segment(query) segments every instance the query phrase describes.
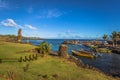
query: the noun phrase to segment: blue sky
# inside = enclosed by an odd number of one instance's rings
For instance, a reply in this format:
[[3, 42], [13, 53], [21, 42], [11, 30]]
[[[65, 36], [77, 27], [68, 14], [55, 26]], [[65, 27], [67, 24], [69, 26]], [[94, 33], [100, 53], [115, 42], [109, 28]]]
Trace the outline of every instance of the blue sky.
[[82, 38], [93, 38], [100, 37], [104, 34], [109, 34], [113, 31], [120, 31], [120, 0], [0, 0], [0, 34], [17, 34], [17, 31], [20, 27], [22, 30], [22, 35], [25, 36], [32, 36], [46, 38], [77, 38], [75, 39]]

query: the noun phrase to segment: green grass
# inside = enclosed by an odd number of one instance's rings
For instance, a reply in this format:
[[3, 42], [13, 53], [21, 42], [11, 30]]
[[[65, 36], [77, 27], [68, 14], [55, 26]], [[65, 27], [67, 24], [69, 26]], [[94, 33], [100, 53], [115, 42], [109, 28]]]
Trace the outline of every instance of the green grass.
[[[8, 77], [7, 72], [8, 71], [14, 72], [14, 76], [15, 80], [116, 80], [112, 78], [96, 71], [93, 71], [89, 69], [86, 69], [79, 67], [72, 62], [70, 62], [65, 59], [60, 58], [56, 57], [48, 56], [46, 57], [39, 57], [38, 60], [27, 62], [21, 62], [23, 63], [15, 62], [5, 62], [0, 64], [0, 76], [4, 76]], [[14, 43], [4, 42], [0, 42], [0, 58], [20, 58], [18, 57], [27, 55], [31, 54], [35, 54], [33, 53], [22, 53], [22, 51], [27, 50], [33, 49], [36, 47], [31, 45], [25, 44]], [[27, 63], [28, 64], [29, 64], [28, 70], [25, 72], [23, 71], [23, 67], [25, 67]], [[7, 80], [4, 78], [0, 77], [0, 80]], [[55, 75], [57, 76], [52, 76]]]
[[0, 42], [0, 58], [18, 58], [18, 57], [31, 54], [30, 52], [29, 54], [24, 52], [25, 53], [20, 53], [22, 52], [26, 50], [26, 51], [29, 50], [36, 48], [35, 47], [35, 46], [23, 44], [14, 43], [4, 42]]

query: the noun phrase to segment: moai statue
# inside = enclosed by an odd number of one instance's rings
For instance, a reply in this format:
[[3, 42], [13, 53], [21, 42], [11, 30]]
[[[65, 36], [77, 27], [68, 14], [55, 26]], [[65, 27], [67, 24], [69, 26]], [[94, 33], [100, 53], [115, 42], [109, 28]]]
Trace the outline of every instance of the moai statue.
[[22, 36], [21, 32], [23, 31], [20, 29], [18, 30], [18, 34], [17, 41], [20, 42], [21, 42]]

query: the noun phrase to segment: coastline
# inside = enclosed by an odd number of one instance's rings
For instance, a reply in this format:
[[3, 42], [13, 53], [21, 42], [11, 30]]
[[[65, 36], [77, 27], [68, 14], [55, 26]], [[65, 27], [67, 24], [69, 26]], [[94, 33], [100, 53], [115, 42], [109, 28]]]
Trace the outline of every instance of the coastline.
[[[119, 77], [118, 73], [119, 74], [120, 73], [115, 72], [111, 73], [101, 70], [102, 69], [96, 66], [98, 64], [99, 66], [100, 61], [99, 63], [95, 63], [91, 61], [88, 62], [92, 62], [90, 63], [94, 64], [96, 65], [90, 65], [89, 63], [89, 66], [93, 66], [93, 67], [98, 69], [102, 71], [104, 73], [108, 75], [110, 75], [114, 77]], [[55, 43], [53, 42], [56, 41], [54, 38], [52, 42], [52, 39], [50, 39], [50, 43], [51, 42]], [[109, 58], [109, 54], [104, 54], [102, 55], [106, 55], [104, 56], [108, 55]], [[58, 38], [57, 41], [58, 42], [59, 42]], [[70, 52], [69, 55], [71, 55]], [[85, 64], [88, 65], [88, 63]], [[60, 40], [62, 43], [61, 39]], [[96, 58], [95, 60], [97, 61]], [[49, 41], [48, 39], [47, 41]], [[74, 45], [73, 47], [75, 47]], [[65, 39], [64, 38], [64, 40], [65, 40]], [[53, 44], [53, 46], [54, 46], [54, 45]], [[56, 47], [55, 46], [55, 48], [56, 48]], [[53, 51], [54, 53], [54, 50]], [[55, 50], [55, 52], [56, 52], [56, 51]], [[112, 53], [112, 55], [113, 55], [113, 54]], [[114, 54], [114, 56], [115, 56], [115, 55]], [[117, 56], [117, 55], [116, 54], [116, 56]], [[111, 57], [112, 57], [112, 56], [111, 55]], [[103, 59], [104, 59], [104, 58], [103, 57]], [[88, 60], [87, 59], [87, 61], [88, 61]], [[84, 61], [83, 60], [83, 62], [84, 62]], [[106, 64], [106, 63], [105, 62], [105, 64]], [[104, 66], [104, 65], [103, 64], [103, 66]]]
[[[51, 59], [56, 61], [58, 59], [58, 60], [62, 60], [63, 62], [62, 62], [62, 65], [64, 63], [66, 64], [66, 66], [69, 66], [70, 69], [70, 65], [72, 65], [71, 67], [73, 66], [75, 68], [75, 71], [78, 71], [76, 69], [79, 69], [71, 64], [73, 64], [73, 62], [70, 62], [72, 60], [69, 58], [69, 59], [64, 59], [64, 58], [54, 57], [54, 56], [51, 56], [51, 58], [49, 58], [49, 56], [45, 58], [42, 58], [49, 61], [49, 59], [51, 60]], [[29, 44], [11, 43], [9, 42], [6, 43], [9, 44], [9, 47], [11, 45], [11, 48], [12, 46], [17, 46], [17, 45], [20, 45], [18, 46], [19, 48], [20, 46], [23, 47], [22, 45], [24, 45], [24, 48], [25, 46], [30, 46]], [[92, 71], [93, 73], [91, 74], [96, 73], [96, 69], [90, 66], [87, 65], [85, 68], [82, 69], [82, 67], [80, 67], [82, 70], [84, 71], [84, 70], [87, 71], [87, 68], [89, 72], [89, 68], [95, 69], [95, 72], [94, 71], [90, 69], [90, 72]], [[110, 78], [112, 80], [112, 79], [116, 79], [117, 80], [116, 78], [114, 78], [107, 75], [105, 76], [108, 77], [108, 79]], [[97, 71], [97, 73], [99, 73], [98, 75], [101, 74], [101, 75], [106, 75]], [[31, 53], [31, 52], [34, 53], [33, 51], [31, 51], [30, 52], [28, 51], [28, 52], [24, 52], [24, 53]], [[80, 64], [78, 62], [77, 63], [75, 63], [77, 66], [79, 65], [80, 66]], [[3, 43], [4, 46], [7, 46], [5, 41], [5, 43]], [[60, 63], [56, 65], [61, 65], [61, 61], [60, 61]], [[13, 54], [13, 51], [12, 50], [10, 54]], [[55, 67], [54, 65], [51, 65], [51, 69], [53, 66]], [[39, 63], [38, 61], [35, 61], [35, 63], [37, 62], [37, 63]], [[40, 59], [41, 60], [43, 61], [40, 57], [38, 60]], [[33, 63], [31, 63], [31, 67], [34, 62]], [[46, 69], [49, 69], [49, 67], [48, 68], [46, 67]], [[16, 45], [13, 45], [13, 44], [16, 44]], [[50, 61], [50, 64], [51, 64], [51, 61]], [[1, 67], [3, 63], [1, 64]], [[34, 65], [37, 65], [37, 64], [34, 64]], [[20, 68], [16, 66], [17, 68]], [[49, 59], [47, 59], [48, 57]], [[15, 65], [16, 63], [14, 63]], [[81, 72], [81, 70], [79, 70]], [[18, 49], [18, 50], [20, 50]], [[68, 60], [66, 61], [66, 60]], [[41, 63], [41, 61], [40, 62]], [[90, 80], [92, 80], [90, 79]], [[12, 44], [12, 45], [11, 44]], [[32, 46], [32, 45], [31, 45]], [[32, 47], [31, 47], [32, 48]], [[25, 49], [26, 50], [26, 49]], [[20, 55], [20, 54], [19, 54]], [[65, 61], [64, 60], [65, 60]], [[77, 60], [78, 61], [78, 60]], [[52, 63], [53, 64], [53, 63]], [[67, 63], [67, 64], [66, 63]], [[7, 64], [6, 64], [7, 65]], [[9, 64], [10, 65], [10, 64]], [[11, 65], [12, 66], [12, 65]], [[22, 66], [22, 65], [21, 65]], [[64, 68], [64, 67], [63, 67]], [[6, 69], [6, 68], [5, 68]], [[58, 68], [59, 69], [59, 68]], [[4, 69], [3, 69], [4, 70]], [[31, 69], [30, 69], [31, 70]], [[106, 79], [107, 80], [107, 79]]]
[[[72, 55], [68, 55], [70, 56], [67, 58], [68, 61], [73, 62], [79, 67], [86, 68], [84, 69], [89, 69], [95, 71], [97, 71], [107, 76], [109, 76], [113, 78], [120, 79], [120, 78], [119, 74], [117, 77], [117, 75], [113, 75], [108, 73], [106, 73], [98, 68], [96, 67], [92, 67], [94, 66], [83, 63], [83, 61]], [[60, 57], [58, 55], [58, 52], [50, 51], [53, 53], [49, 54], [56, 57]]]

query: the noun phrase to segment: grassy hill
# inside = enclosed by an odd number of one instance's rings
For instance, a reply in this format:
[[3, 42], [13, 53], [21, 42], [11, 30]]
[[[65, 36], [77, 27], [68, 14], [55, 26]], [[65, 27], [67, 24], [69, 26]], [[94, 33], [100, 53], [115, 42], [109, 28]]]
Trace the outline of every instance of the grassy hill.
[[[72, 62], [70, 62], [65, 59], [57, 57], [49, 56], [45, 57], [39, 57], [38, 60], [36, 60], [28, 62], [29, 61], [25, 62], [9, 61], [5, 61], [2, 63], [0, 63], [0, 80], [6, 80], [6, 78], [14, 77], [13, 78], [13, 80], [116, 80], [112, 78], [96, 71], [92, 71], [92, 70], [79, 67], [74, 63]], [[30, 50], [36, 48], [36, 46], [34, 46], [27, 44], [23, 44], [15, 43], [5, 42], [1, 41], [0, 44], [0, 59], [9, 58], [18, 58], [30, 55], [35, 53], [31, 52], [27, 52], [25, 51]], [[26, 72], [25, 69], [25, 68], [27, 68]]]

